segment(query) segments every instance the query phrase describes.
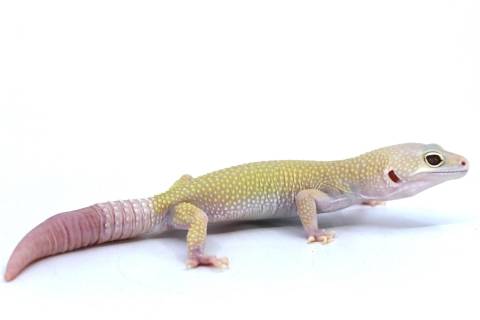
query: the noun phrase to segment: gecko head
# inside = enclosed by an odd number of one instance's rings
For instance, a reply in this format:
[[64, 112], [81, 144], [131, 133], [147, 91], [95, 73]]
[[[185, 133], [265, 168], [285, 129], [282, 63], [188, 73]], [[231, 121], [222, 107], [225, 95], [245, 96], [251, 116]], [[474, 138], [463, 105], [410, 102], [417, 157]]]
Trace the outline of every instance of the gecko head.
[[407, 143], [384, 148], [374, 151], [367, 155], [370, 160], [381, 164], [376, 171], [378, 173], [375, 187], [371, 186], [366, 189], [364, 194], [368, 197], [375, 198], [379, 198], [383, 200], [391, 200], [411, 196], [431, 187], [446, 181], [462, 177], [468, 172], [469, 164], [465, 157], [445, 150], [441, 146], [434, 144]]

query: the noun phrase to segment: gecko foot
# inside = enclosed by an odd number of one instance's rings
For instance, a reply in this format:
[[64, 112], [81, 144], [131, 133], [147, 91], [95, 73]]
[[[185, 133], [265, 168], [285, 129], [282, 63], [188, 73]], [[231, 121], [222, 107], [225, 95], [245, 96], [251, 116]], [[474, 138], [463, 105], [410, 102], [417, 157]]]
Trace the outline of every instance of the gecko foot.
[[335, 237], [335, 232], [333, 231], [322, 230], [318, 230], [314, 232], [312, 233], [314, 234], [309, 235], [307, 241], [309, 243], [318, 242], [325, 245], [331, 242], [332, 242]]
[[193, 268], [195, 268], [199, 266], [212, 266], [217, 268], [224, 269], [229, 267], [229, 262], [228, 258], [224, 257], [219, 258], [215, 256], [210, 256], [198, 255], [196, 256], [192, 256], [188, 259], [186, 264], [188, 269]]
[[366, 205], [374, 207], [374, 206], [385, 205], [386, 203], [385, 201], [371, 200], [367, 200], [362, 202], [362, 205]]

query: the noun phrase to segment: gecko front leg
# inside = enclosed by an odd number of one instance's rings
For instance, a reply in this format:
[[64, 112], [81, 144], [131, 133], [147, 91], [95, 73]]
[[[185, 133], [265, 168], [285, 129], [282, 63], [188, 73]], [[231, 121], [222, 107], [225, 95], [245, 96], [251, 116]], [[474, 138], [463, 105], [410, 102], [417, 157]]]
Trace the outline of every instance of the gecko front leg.
[[315, 189], [301, 190], [296, 196], [295, 199], [296, 208], [302, 224], [307, 234], [307, 243], [318, 242], [325, 244], [332, 242], [335, 235], [334, 231], [320, 230], [318, 228], [317, 213], [317, 208], [320, 210], [329, 206], [332, 199], [325, 193]]
[[365, 205], [373, 207], [378, 206], [382, 206], [386, 204], [386, 202], [385, 201], [373, 200], [366, 200], [361, 203], [363, 205]]
[[173, 225], [177, 228], [188, 230], [187, 235], [187, 247], [188, 251], [187, 268], [193, 268], [202, 265], [224, 268], [228, 267], [229, 262], [227, 258], [218, 258], [214, 256], [209, 256], [204, 254], [204, 249], [207, 232], [208, 217], [201, 209], [187, 202], [175, 205], [172, 220]]

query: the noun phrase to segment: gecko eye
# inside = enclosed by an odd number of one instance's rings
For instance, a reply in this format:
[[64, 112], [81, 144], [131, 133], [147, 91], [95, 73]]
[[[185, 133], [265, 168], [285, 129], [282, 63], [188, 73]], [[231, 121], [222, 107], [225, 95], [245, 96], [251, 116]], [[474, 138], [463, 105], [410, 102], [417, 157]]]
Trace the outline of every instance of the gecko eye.
[[443, 156], [441, 154], [434, 152], [430, 152], [426, 154], [425, 154], [424, 158], [426, 163], [431, 167], [438, 167], [442, 165], [443, 165], [444, 161], [445, 161]]

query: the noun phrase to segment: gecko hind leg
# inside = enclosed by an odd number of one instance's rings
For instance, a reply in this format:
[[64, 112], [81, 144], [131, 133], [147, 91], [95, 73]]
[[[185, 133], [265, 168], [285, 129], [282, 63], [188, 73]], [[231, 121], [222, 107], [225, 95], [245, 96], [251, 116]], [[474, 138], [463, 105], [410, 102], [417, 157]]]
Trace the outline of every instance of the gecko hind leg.
[[221, 258], [214, 256], [205, 255], [204, 250], [205, 243], [207, 232], [208, 217], [201, 209], [189, 203], [180, 203], [174, 207], [172, 222], [175, 227], [181, 229], [187, 229], [187, 247], [188, 251], [187, 268], [194, 268], [200, 266], [212, 266], [220, 268], [227, 268], [229, 264], [228, 258], [225, 257]]
[[318, 229], [317, 208], [320, 210], [324, 207], [328, 207], [331, 199], [327, 194], [315, 189], [307, 189], [299, 192], [296, 197], [295, 200], [297, 211], [303, 226], [307, 234], [307, 242], [309, 243], [318, 242], [322, 244], [327, 244], [333, 241], [335, 234], [333, 230]]

